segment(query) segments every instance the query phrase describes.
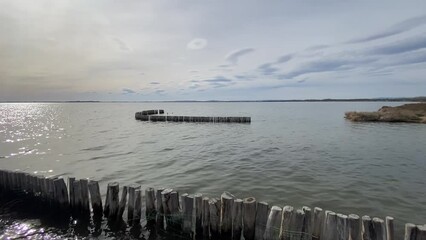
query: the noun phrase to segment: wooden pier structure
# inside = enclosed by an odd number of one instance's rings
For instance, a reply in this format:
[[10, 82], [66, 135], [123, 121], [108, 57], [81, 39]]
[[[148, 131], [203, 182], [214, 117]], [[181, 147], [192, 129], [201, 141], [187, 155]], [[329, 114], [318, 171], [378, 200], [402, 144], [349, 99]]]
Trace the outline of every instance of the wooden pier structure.
[[[155, 188], [148, 187], [143, 191], [142, 186], [138, 185], [121, 186], [116, 181], [108, 184], [105, 202], [102, 201], [98, 182], [93, 180], [69, 178], [55, 177], [47, 177], [18, 171], [0, 170], [0, 196], [7, 196], [30, 199], [33, 208], [52, 212], [56, 216], [61, 216], [69, 220], [70, 218], [103, 219], [108, 220], [108, 224], [118, 221], [124, 222], [123, 215], [127, 210], [127, 226], [139, 226], [146, 220], [146, 228], [152, 231], [173, 232], [190, 239], [225, 239], [240, 240], [243, 236], [244, 240], [395, 240], [394, 229], [394, 219], [390, 217], [382, 218], [366, 216], [361, 217], [355, 214], [345, 215], [316, 207], [312, 209], [306, 206], [301, 209], [295, 209], [291, 206], [270, 206], [265, 202], [259, 202], [253, 197], [241, 199], [225, 191], [219, 198], [208, 198], [200, 194], [190, 195], [186, 193], [182, 194], [173, 189]], [[404, 240], [426, 240], [426, 225], [416, 225], [408, 222], [405, 226], [405, 233]], [[45, 211], [39, 214], [46, 215]]]
[[146, 111], [136, 112], [135, 119], [143, 121], [162, 122], [200, 122], [221, 123], [251, 123], [251, 117], [215, 117], [193, 116], [176, 116], [164, 115], [164, 110], [144, 110]]

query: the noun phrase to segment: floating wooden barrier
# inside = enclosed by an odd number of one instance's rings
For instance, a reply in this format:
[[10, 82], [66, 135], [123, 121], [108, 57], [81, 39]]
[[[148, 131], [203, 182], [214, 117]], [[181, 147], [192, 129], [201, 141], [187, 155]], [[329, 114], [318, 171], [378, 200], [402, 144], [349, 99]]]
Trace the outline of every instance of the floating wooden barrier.
[[[305, 206], [301, 209], [295, 209], [290, 206], [274, 206], [270, 208], [266, 202], [257, 202], [255, 198], [238, 199], [230, 193], [224, 192], [220, 199], [204, 197], [200, 194], [190, 195], [185, 193], [179, 197], [179, 193], [172, 189], [154, 189], [149, 187], [145, 188], [145, 206], [142, 206], [142, 192], [141, 187], [137, 185], [123, 186], [120, 193], [119, 183], [114, 182], [108, 184], [104, 208], [102, 203], [98, 182], [93, 180], [68, 178], [68, 188], [64, 178], [46, 177], [16, 171], [0, 170], [0, 196], [12, 199], [19, 198], [28, 199], [34, 206], [44, 209], [38, 213], [44, 216], [47, 211], [51, 210], [54, 216], [63, 216], [66, 221], [72, 214], [74, 218], [93, 217], [94, 221], [103, 213], [108, 223], [122, 222], [123, 214], [127, 211], [129, 225], [140, 226], [142, 218], [142, 210], [145, 209], [146, 222], [156, 227], [146, 229], [152, 231], [171, 232], [192, 239], [213, 239], [229, 239], [240, 240], [242, 236], [247, 240], [310, 240], [314, 239], [327, 240], [394, 240], [394, 219], [388, 216], [384, 220], [380, 218], [365, 216], [361, 218], [357, 215], [353, 214], [346, 215], [318, 208], [311, 209]], [[405, 226], [404, 240], [426, 240], [426, 225], [416, 225], [408, 222]]]
[[192, 116], [178, 116], [160, 115], [157, 114], [164, 114], [164, 110], [147, 110], [140, 112], [136, 112], [135, 119], [143, 121], [162, 122], [199, 122], [222, 123], [251, 123], [251, 117], [214, 117]]

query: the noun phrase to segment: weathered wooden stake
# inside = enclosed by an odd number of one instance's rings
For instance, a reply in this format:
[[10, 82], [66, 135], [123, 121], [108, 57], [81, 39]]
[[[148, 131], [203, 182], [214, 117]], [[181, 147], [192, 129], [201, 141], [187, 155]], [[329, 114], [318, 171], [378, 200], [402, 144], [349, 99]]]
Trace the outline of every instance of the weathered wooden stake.
[[88, 215], [90, 212], [89, 202], [88, 187], [88, 180], [86, 179], [80, 179], [81, 189], [81, 211], [86, 215]]
[[68, 180], [69, 196], [70, 203], [70, 207], [74, 210], [75, 206], [75, 202], [74, 189], [73, 184], [75, 180], [75, 177], [69, 177]]
[[128, 220], [128, 224], [131, 225], [132, 225], [133, 216], [134, 212], [134, 208], [136, 199], [135, 193], [136, 189], [140, 189], [140, 186], [139, 186], [135, 184], [132, 184], [128, 186], [128, 192], [129, 192], [127, 214]]
[[293, 219], [291, 223], [291, 227], [292, 235], [290, 238], [292, 240], [297, 240], [301, 239], [303, 235], [302, 231], [303, 227], [305, 214], [304, 214], [303, 210], [299, 209], [295, 211], [293, 215]]
[[216, 198], [211, 198], [209, 201], [210, 222], [210, 228], [211, 238], [214, 239], [220, 239], [220, 200]]
[[241, 239], [242, 225], [242, 216], [243, 204], [243, 200], [239, 199], [235, 199], [233, 204], [232, 213], [232, 222], [233, 230], [232, 239], [235, 240], [239, 240]]
[[277, 206], [273, 206], [270, 212], [268, 217], [265, 231], [263, 239], [266, 240], [274, 240], [279, 239], [280, 232], [280, 228], [282, 217], [282, 208]]
[[269, 209], [268, 203], [264, 202], [258, 202], [257, 205], [256, 215], [255, 232], [255, 239], [262, 239], [266, 228], [266, 225], [269, 213]]
[[170, 199], [168, 203], [169, 204], [168, 206], [170, 213], [170, 221], [171, 219], [170, 225], [174, 228], [171, 230], [179, 232], [181, 230], [182, 222], [182, 217], [180, 213], [179, 196], [178, 192], [176, 191], [172, 191], [170, 194]]
[[372, 220], [375, 238], [377, 240], [386, 240], [386, 232], [385, 223], [382, 219], [378, 218], [373, 218], [373, 220]]
[[361, 238], [360, 230], [361, 228], [361, 221], [359, 216], [354, 214], [350, 214], [348, 217], [348, 222], [349, 236], [349, 240], [360, 240]]
[[325, 220], [324, 224], [323, 237], [320, 239], [329, 240], [337, 240], [337, 235], [338, 237], [337, 230], [337, 218], [336, 213], [326, 210], [325, 213]]
[[185, 234], [192, 237], [193, 236], [192, 229], [193, 209], [194, 203], [194, 198], [186, 193], [184, 195], [183, 193], [181, 197], [182, 207], [183, 223], [182, 227], [184, 234]]
[[338, 240], [347, 240], [349, 235], [349, 231], [347, 226], [348, 224], [348, 216], [343, 214], [338, 213], [337, 216], [337, 228]]
[[389, 216], [387, 216], [386, 219], [386, 239], [389, 240], [395, 240], [394, 233], [394, 218]]
[[416, 240], [416, 237], [417, 233], [416, 235], [417, 230], [416, 225], [415, 225], [411, 223], [406, 223], [405, 226], [405, 233], [404, 240]]
[[221, 196], [220, 220], [221, 234], [221, 238], [224, 239], [231, 239], [232, 237], [232, 210], [234, 199], [235, 197], [229, 193], [228, 192], [224, 192]]
[[362, 217], [362, 240], [371, 240], [374, 236], [374, 231], [371, 218], [370, 217], [365, 215], [365, 216]]
[[164, 211], [162, 203], [162, 194], [160, 193], [166, 189], [162, 188], [158, 188], [156, 192], [156, 204], [157, 214], [156, 223], [157, 229], [163, 229], [164, 227]]
[[121, 198], [119, 204], [117, 216], [117, 221], [121, 221], [122, 220], [122, 216], [124, 212], [126, 206], [127, 198], [128, 187], [126, 186], [125, 185], [122, 189], [122, 193]]
[[156, 218], [155, 199], [155, 190], [152, 188], [150, 187], [145, 190], [145, 194], [146, 212], [146, 217], [147, 221], [149, 224], [150, 225], [155, 222]]
[[61, 213], [67, 213], [69, 206], [68, 194], [67, 187], [63, 178], [59, 178], [59, 179], [54, 180], [54, 187], [57, 198], [57, 202], [58, 202]]
[[170, 195], [173, 190], [174, 189], [166, 189], [161, 192], [162, 205], [166, 222], [168, 228], [171, 224], [171, 211], [169, 207], [170, 205], [169, 200], [170, 202]]
[[108, 214], [107, 215], [108, 219], [113, 220], [115, 220], [116, 219], [118, 214], [119, 198], [119, 183], [115, 182], [113, 182], [108, 184], [108, 188], [107, 193], [108, 193], [106, 206], [108, 206], [108, 211], [107, 209]]
[[204, 238], [209, 238], [210, 234], [210, 213], [209, 198], [205, 197], [203, 197], [202, 202], [202, 236], [204, 236]]
[[417, 225], [416, 234], [416, 240], [426, 240], [426, 224], [424, 225]]
[[311, 240], [312, 238], [313, 229], [312, 220], [312, 212], [310, 207], [304, 206], [302, 209], [305, 215], [304, 220], [303, 227], [302, 231], [304, 235], [303, 234], [302, 239], [307, 240]]
[[202, 194], [200, 194], [198, 193], [194, 195], [195, 209], [195, 232], [196, 236], [202, 236], [202, 231], [203, 233], [202, 226]]
[[256, 213], [256, 209], [257, 203], [255, 197], [250, 197], [248, 198], [243, 199], [243, 233], [244, 239], [249, 240], [254, 240], [255, 236]]
[[134, 213], [133, 215], [134, 217], [132, 222], [133, 226], [141, 224], [140, 223], [141, 217], [141, 213], [142, 205], [141, 207], [142, 201], [142, 194], [141, 189], [136, 189], [135, 192], [135, 200]]
[[99, 185], [97, 181], [92, 181], [94, 180], [90, 181], [88, 185], [90, 196], [93, 213], [96, 218], [100, 217], [102, 214], [102, 201], [100, 193]]
[[291, 206], [285, 206], [283, 209], [282, 214], [282, 218], [280, 232], [280, 236], [279, 238], [283, 240], [290, 240], [292, 236], [291, 234], [292, 226], [291, 226], [294, 216], [294, 208]]

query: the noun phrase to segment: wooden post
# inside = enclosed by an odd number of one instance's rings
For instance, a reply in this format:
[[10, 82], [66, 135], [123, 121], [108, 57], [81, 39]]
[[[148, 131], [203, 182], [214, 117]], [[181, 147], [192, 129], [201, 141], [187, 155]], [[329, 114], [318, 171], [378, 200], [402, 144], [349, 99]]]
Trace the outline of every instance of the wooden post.
[[194, 198], [185, 193], [186, 194], [182, 194], [181, 199], [182, 205], [183, 225], [182, 229], [183, 229], [184, 234], [191, 237], [191, 239], [193, 235], [192, 230], [193, 207], [194, 205]]
[[173, 226], [173, 230], [178, 232], [181, 230], [182, 222], [180, 211], [179, 199], [179, 195], [177, 191], [172, 191], [170, 194], [170, 199], [168, 207], [169, 207], [170, 213], [171, 219], [170, 217], [171, 222], [171, 226]]
[[291, 226], [292, 236], [289, 238], [292, 240], [297, 240], [301, 239], [302, 235], [302, 231], [303, 227], [305, 214], [304, 214], [303, 210], [299, 209], [295, 211], [293, 215], [293, 221], [291, 222]]
[[121, 221], [122, 220], [122, 216], [124, 212], [126, 206], [127, 198], [128, 187], [126, 186], [125, 185], [122, 189], [122, 193], [118, 208], [117, 221]]
[[326, 210], [325, 213], [325, 220], [324, 224], [323, 237], [320, 239], [329, 240], [337, 240], [337, 218], [336, 213]]
[[322, 235], [323, 223], [324, 216], [323, 211], [321, 208], [317, 207], [314, 208], [313, 227], [313, 237], [315, 240], [319, 240], [321, 235]]
[[59, 178], [59, 179], [54, 180], [54, 185], [55, 191], [57, 198], [59, 204], [60, 214], [66, 214], [69, 208], [69, 204], [67, 187], [63, 178]]
[[220, 239], [220, 200], [219, 200], [216, 198], [212, 198], [209, 200], [210, 220], [210, 228], [211, 238], [214, 239]]
[[266, 228], [267, 219], [269, 214], [268, 211], [269, 211], [268, 206], [269, 208], [268, 203], [264, 202], [258, 202], [257, 205], [256, 215], [255, 234], [255, 239], [262, 239]]
[[108, 184], [108, 188], [107, 193], [108, 193], [106, 206], [108, 206], [108, 211], [107, 209], [108, 214], [107, 215], [108, 219], [112, 220], [116, 219], [118, 214], [119, 200], [119, 183], [115, 182], [113, 182]]
[[232, 237], [232, 212], [233, 202], [235, 197], [228, 193], [229, 192], [224, 192], [221, 196], [220, 220], [221, 232], [221, 239], [231, 239]]
[[424, 225], [417, 225], [416, 234], [416, 240], [426, 240], [426, 224]]
[[210, 213], [209, 198], [205, 197], [203, 197], [202, 202], [202, 234], [204, 237], [205, 238], [209, 238], [210, 234], [209, 227], [210, 229]]
[[263, 239], [266, 240], [274, 240], [279, 239], [280, 232], [280, 228], [282, 217], [282, 208], [281, 208], [277, 206], [273, 206], [270, 212], [268, 217], [265, 231]]
[[74, 212], [75, 205], [75, 201], [74, 192], [73, 184], [75, 181], [75, 177], [69, 177], [68, 180], [69, 196], [71, 210], [72, 208]]
[[134, 214], [134, 218], [132, 222], [133, 226], [141, 224], [140, 223], [141, 217], [141, 213], [142, 205], [141, 207], [142, 201], [142, 196], [141, 189], [136, 189], [135, 192], [135, 199]]
[[173, 190], [171, 189], [164, 189], [161, 193], [161, 195], [162, 205], [166, 221], [167, 227], [171, 224], [171, 212], [169, 208], [170, 195]]
[[88, 188], [88, 180], [86, 179], [80, 179], [81, 189], [81, 208], [82, 212], [86, 215], [89, 215], [90, 213], [89, 201]]
[[394, 218], [389, 216], [387, 216], [386, 219], [386, 239], [389, 240], [395, 240], [394, 233]]
[[202, 204], [202, 194], [197, 193], [197, 194], [194, 195], [195, 209], [195, 232], [196, 236], [202, 236], [203, 229], [202, 228], [202, 211], [203, 213]]
[[129, 194], [127, 212], [128, 220], [128, 224], [131, 225], [132, 225], [133, 216], [134, 212], [134, 208], [136, 199], [135, 193], [136, 189], [138, 189], [141, 187], [135, 184], [132, 184], [128, 186], [128, 190]]
[[155, 190], [152, 188], [150, 187], [145, 190], [146, 214], [146, 218], [149, 225], [152, 225], [152, 223], [155, 223], [156, 218], [155, 199]]
[[88, 185], [90, 195], [92, 210], [93, 208], [93, 213], [96, 218], [100, 217], [102, 214], [102, 201], [100, 193], [99, 185], [97, 181], [95, 181], [91, 180]]
[[305, 215], [304, 219], [303, 228], [302, 230], [303, 234], [302, 239], [307, 240], [311, 240], [312, 238], [313, 229], [312, 220], [312, 215], [311, 208], [304, 206], [302, 209]]
[[360, 240], [361, 238], [360, 230], [361, 228], [361, 221], [359, 216], [354, 214], [350, 214], [348, 218], [349, 239], [350, 240]]
[[347, 240], [349, 235], [349, 231], [347, 226], [348, 224], [348, 215], [340, 214], [341, 213], [337, 214], [337, 228], [338, 240]]
[[378, 218], [373, 218], [372, 223], [373, 221], [373, 226], [375, 238], [377, 240], [386, 240], [386, 234], [385, 223], [382, 219]]
[[371, 240], [374, 236], [374, 231], [371, 219], [370, 217], [365, 215], [365, 216], [362, 217], [362, 240]]
[[162, 194], [160, 193], [166, 189], [162, 188], [158, 188], [156, 192], [156, 204], [157, 214], [156, 223], [157, 229], [163, 229], [164, 227], [164, 210], [162, 204]]
[[405, 233], [404, 240], [416, 240], [416, 225], [415, 225], [411, 223], [406, 223], [405, 226]]
[[82, 207], [82, 195], [81, 186], [80, 180], [76, 180], [74, 181], [72, 186], [74, 194], [74, 213], [78, 215], [81, 213]]
[[283, 240], [290, 240], [292, 236], [291, 232], [292, 224], [294, 216], [294, 208], [291, 206], [285, 206], [283, 209], [281, 225], [280, 233], [280, 237], [279, 238]]
[[249, 240], [254, 240], [255, 238], [255, 234], [256, 214], [256, 209], [257, 203], [255, 198], [254, 197], [251, 197], [243, 199], [243, 233], [244, 239]]
[[241, 239], [242, 225], [242, 216], [243, 204], [243, 200], [239, 199], [235, 199], [233, 204], [232, 213], [232, 220], [233, 232], [232, 237], [233, 235], [233, 240], [239, 240]]

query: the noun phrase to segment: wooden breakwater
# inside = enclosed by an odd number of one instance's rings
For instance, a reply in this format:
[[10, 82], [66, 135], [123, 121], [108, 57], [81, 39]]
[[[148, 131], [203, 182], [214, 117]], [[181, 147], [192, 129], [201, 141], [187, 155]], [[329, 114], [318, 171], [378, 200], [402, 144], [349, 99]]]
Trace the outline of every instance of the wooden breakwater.
[[[360, 217], [354, 214], [344, 215], [316, 207], [312, 209], [307, 206], [297, 210], [290, 206], [270, 206], [265, 202], [259, 202], [253, 197], [240, 199], [225, 191], [220, 198], [207, 198], [201, 194], [189, 195], [185, 193], [181, 195], [176, 190], [160, 188], [156, 189], [148, 187], [143, 191], [140, 185], [123, 186], [120, 191], [119, 183], [113, 182], [108, 184], [106, 198], [102, 203], [98, 181], [68, 177], [67, 181], [61, 177], [47, 177], [16, 171], [0, 170], [0, 196], [9, 196], [30, 199], [32, 207], [36, 208], [47, 209], [54, 212], [55, 216], [61, 216], [68, 220], [71, 215], [74, 219], [88, 218], [108, 220], [108, 225], [118, 221], [125, 222], [129, 226], [140, 226], [145, 218], [146, 228], [151, 232], [163, 231], [176, 233], [189, 239], [231, 239], [240, 240], [242, 237], [247, 240], [351, 240], [394, 240], [394, 221], [392, 217], [381, 218], [365, 216]], [[404, 240], [426, 240], [426, 225], [418, 225], [407, 223], [405, 227], [405, 233]], [[122, 218], [127, 211], [127, 220]]]
[[200, 122], [221, 123], [251, 123], [251, 117], [214, 117], [192, 116], [177, 116], [163, 115], [165, 110], [144, 110], [146, 111], [136, 112], [135, 115], [135, 119], [143, 121], [164, 122]]

